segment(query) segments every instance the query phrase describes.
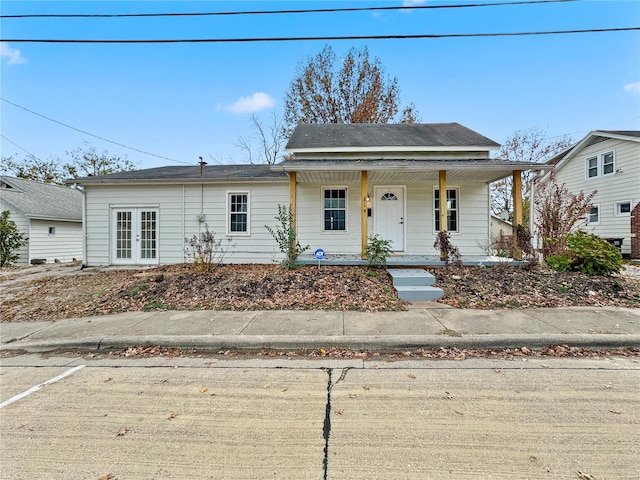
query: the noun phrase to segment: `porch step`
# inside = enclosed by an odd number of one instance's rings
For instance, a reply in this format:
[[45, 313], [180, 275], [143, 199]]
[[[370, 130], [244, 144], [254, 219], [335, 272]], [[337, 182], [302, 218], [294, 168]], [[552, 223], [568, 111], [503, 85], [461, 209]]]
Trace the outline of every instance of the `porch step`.
[[412, 268], [408, 269], [387, 269], [393, 280], [394, 287], [403, 286], [432, 286], [435, 282], [435, 276], [423, 269]]
[[432, 301], [443, 297], [444, 293], [442, 289], [432, 286], [435, 282], [435, 277], [431, 274], [423, 269], [387, 269], [392, 278], [394, 287], [397, 290], [399, 298], [409, 301]]
[[437, 287], [429, 286], [396, 286], [399, 298], [409, 301], [433, 301], [443, 297], [444, 294], [443, 290]]

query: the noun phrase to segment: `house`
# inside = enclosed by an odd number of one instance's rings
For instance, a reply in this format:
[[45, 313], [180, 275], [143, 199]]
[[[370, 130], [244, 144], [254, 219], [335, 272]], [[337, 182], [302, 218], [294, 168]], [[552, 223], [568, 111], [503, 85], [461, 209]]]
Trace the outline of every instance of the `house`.
[[511, 250], [513, 244], [513, 227], [512, 223], [495, 215], [491, 215], [491, 236], [493, 249], [499, 251], [500, 253]]
[[[350, 124], [298, 125], [286, 146], [292, 158], [276, 165], [182, 166], [162, 167], [79, 179], [75, 181], [84, 187], [86, 230], [85, 244], [87, 265], [180, 263], [185, 260], [184, 241], [204, 230], [206, 224], [216, 237], [232, 243], [224, 261], [231, 263], [271, 263], [283, 259], [276, 243], [264, 226], [276, 226], [277, 205], [291, 206], [300, 243], [326, 252], [328, 256], [363, 259], [369, 236], [376, 235], [391, 241], [396, 256], [440, 257], [433, 245], [439, 230], [447, 230], [463, 256], [486, 256], [484, 247], [489, 243], [491, 235], [489, 183], [512, 174], [520, 186], [520, 171], [540, 165], [489, 159], [489, 152], [500, 147], [497, 143], [457, 123], [437, 124]], [[516, 219], [520, 210], [516, 202]]]
[[622, 254], [634, 258], [640, 258], [640, 131], [615, 131], [597, 130], [591, 132], [572, 147], [557, 155], [546, 163], [555, 167], [541, 177], [540, 182], [548, 182], [553, 174], [558, 184], [565, 184], [568, 190], [573, 193], [598, 191], [592, 201], [592, 208], [582, 227], [586, 231], [607, 239], [621, 247]]
[[82, 221], [82, 192], [66, 187], [5, 176], [0, 176], [0, 211], [9, 210], [11, 220], [15, 222], [20, 232], [29, 239], [28, 244], [19, 251], [18, 265], [27, 265], [37, 260], [68, 262], [82, 258], [82, 240], [83, 236]]

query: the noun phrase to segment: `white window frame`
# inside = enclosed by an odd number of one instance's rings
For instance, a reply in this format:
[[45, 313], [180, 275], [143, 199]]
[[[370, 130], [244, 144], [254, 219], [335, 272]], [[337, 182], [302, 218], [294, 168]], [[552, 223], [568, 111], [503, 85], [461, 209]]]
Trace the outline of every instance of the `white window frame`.
[[[628, 200], [629, 201], [623, 201], [615, 202], [614, 205], [614, 216], [617, 217], [627, 217], [631, 216], [631, 212], [633, 208], [632, 201]], [[629, 212], [621, 212], [619, 207], [623, 204], [629, 204]]]
[[[597, 155], [586, 158], [585, 162], [586, 170], [586, 178], [589, 179], [596, 178], [600, 175], [599, 160]], [[595, 168], [595, 175], [591, 176], [590, 174], [590, 170], [592, 169]], [[590, 163], [593, 160], [595, 160], [595, 166], [591, 166]]]
[[[349, 218], [349, 191], [347, 186], [322, 186], [321, 189], [321, 229], [322, 233], [331, 234], [336, 234], [340, 235], [344, 234], [348, 234]], [[325, 192], [328, 190], [345, 190], [345, 205], [344, 209], [345, 215], [345, 226], [344, 230], [329, 230], [325, 229]], [[331, 208], [330, 210], [339, 210]]]
[[[598, 154], [589, 156], [585, 160], [585, 176], [586, 180], [590, 180], [605, 176], [614, 175], [616, 172], [616, 159], [615, 150], [610, 150]], [[611, 157], [611, 163], [606, 165], [611, 165], [611, 171], [605, 173], [605, 158], [610, 155]], [[595, 175], [590, 176], [590, 171], [595, 168]], [[591, 166], [589, 162], [595, 160], [595, 166]]]
[[586, 224], [589, 226], [595, 226], [600, 225], [601, 211], [600, 204], [593, 204], [591, 210], [596, 209], [597, 209], [597, 221], [592, 222], [591, 219], [591, 215], [592, 215], [591, 211], [587, 213], [586, 218]]
[[[251, 195], [249, 190], [234, 190], [226, 192], [226, 236], [245, 236], [247, 237], [251, 235], [250, 229], [251, 223]], [[246, 212], [231, 212], [231, 207], [232, 203], [231, 200], [232, 195], [246, 195], [247, 201], [247, 207]], [[232, 214], [241, 214], [246, 213], [246, 231], [231, 231]]]
[[[616, 169], [615, 166], [615, 151], [611, 151], [605, 152], [600, 155], [601, 161], [601, 167], [602, 175], [604, 176], [611, 175], [615, 174]], [[607, 155], [611, 155], [611, 171], [609, 172], [605, 172], [605, 158]]]
[[[456, 209], [451, 209], [447, 204], [447, 211], [455, 210], [456, 214], [456, 222], [457, 230], [447, 230], [449, 233], [458, 234], [461, 232], [460, 200], [460, 187], [454, 186], [447, 186], [447, 191], [452, 190], [456, 190]], [[433, 225], [433, 229], [434, 234], [437, 234], [439, 230], [436, 228], [436, 224], [439, 220], [439, 208], [436, 214], [436, 192], [439, 192], [439, 187], [434, 185], [433, 192], [433, 197], [432, 210], [434, 217]], [[447, 227], [449, 226], [447, 220]]]

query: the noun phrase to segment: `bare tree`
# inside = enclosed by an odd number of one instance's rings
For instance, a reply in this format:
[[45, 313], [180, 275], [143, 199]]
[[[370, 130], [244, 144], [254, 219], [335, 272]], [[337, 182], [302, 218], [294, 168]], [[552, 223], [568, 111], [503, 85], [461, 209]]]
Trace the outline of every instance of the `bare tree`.
[[370, 61], [368, 48], [356, 49], [352, 47], [342, 59], [338, 59], [331, 46], [326, 46], [316, 56], [307, 58], [305, 62], [299, 63], [295, 76], [286, 92], [284, 121], [286, 133], [290, 133], [298, 123], [385, 123], [396, 121], [411, 123], [417, 121], [418, 115], [413, 104], [404, 109], [398, 119], [400, 96], [397, 78], [387, 76], [385, 69], [377, 57]]
[[566, 235], [584, 225], [586, 217], [592, 207], [592, 199], [596, 195], [597, 189], [587, 194], [581, 191], [577, 194], [571, 193], [564, 183], [559, 185], [553, 176], [549, 182], [537, 186], [535, 199], [536, 225], [536, 233], [542, 240], [542, 252], [545, 259], [552, 255], [563, 254], [566, 250], [565, 242]]
[[[536, 127], [525, 130], [518, 130], [505, 140], [495, 158], [503, 160], [518, 161], [530, 163], [541, 163], [547, 160], [575, 143], [568, 135], [551, 139], [547, 137], [546, 131]], [[506, 211], [509, 220], [512, 220], [513, 212], [513, 199], [512, 195], [513, 183], [511, 176], [491, 184], [491, 209], [493, 214], [502, 217]], [[533, 173], [530, 169], [522, 172], [522, 180], [525, 214], [528, 214], [528, 194], [530, 190]], [[528, 225], [528, 215], [524, 215], [523, 224]]]
[[78, 178], [88, 176], [95, 176], [127, 171], [135, 169], [135, 164], [127, 159], [127, 157], [112, 156], [105, 150], [99, 154], [94, 147], [85, 142], [83, 147], [79, 147], [71, 151], [65, 152], [70, 156], [71, 161], [64, 164], [63, 168], [67, 173], [69, 178]]
[[[271, 123], [267, 126], [257, 118], [256, 114], [251, 114], [251, 127], [254, 133], [253, 137], [240, 136], [234, 145], [245, 152], [250, 164], [264, 163], [269, 164], [274, 164], [282, 159], [282, 153], [286, 140], [283, 127], [282, 118], [273, 111], [271, 115]], [[251, 140], [257, 141], [258, 146], [255, 151]]]

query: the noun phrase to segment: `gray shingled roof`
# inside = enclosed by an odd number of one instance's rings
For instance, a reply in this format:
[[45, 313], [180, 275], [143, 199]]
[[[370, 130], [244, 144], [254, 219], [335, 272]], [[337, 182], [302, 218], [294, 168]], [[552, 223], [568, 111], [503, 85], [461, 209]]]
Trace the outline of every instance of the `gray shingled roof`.
[[499, 144], [457, 123], [435, 123], [431, 124], [299, 124], [295, 129], [286, 147], [288, 150], [322, 148], [361, 147], [474, 147], [499, 148]]
[[121, 183], [133, 182], [138, 183], [173, 183], [177, 182], [186, 183], [213, 182], [234, 182], [251, 180], [274, 181], [286, 181], [287, 177], [282, 171], [271, 171], [271, 165], [264, 164], [258, 165], [243, 165], [205, 165], [200, 176], [200, 166], [169, 166], [138, 170], [84, 178], [65, 181], [69, 184], [76, 183], [80, 184]]
[[0, 192], [3, 201], [17, 209], [30, 218], [41, 218], [74, 221], [82, 221], [82, 192], [68, 187], [48, 184], [17, 178], [5, 176], [0, 176], [1, 182], [11, 188], [3, 187]]
[[599, 130], [599, 131], [604, 133], [617, 135], [621, 135], [640, 138], [640, 131], [624, 131], [604, 130]]

